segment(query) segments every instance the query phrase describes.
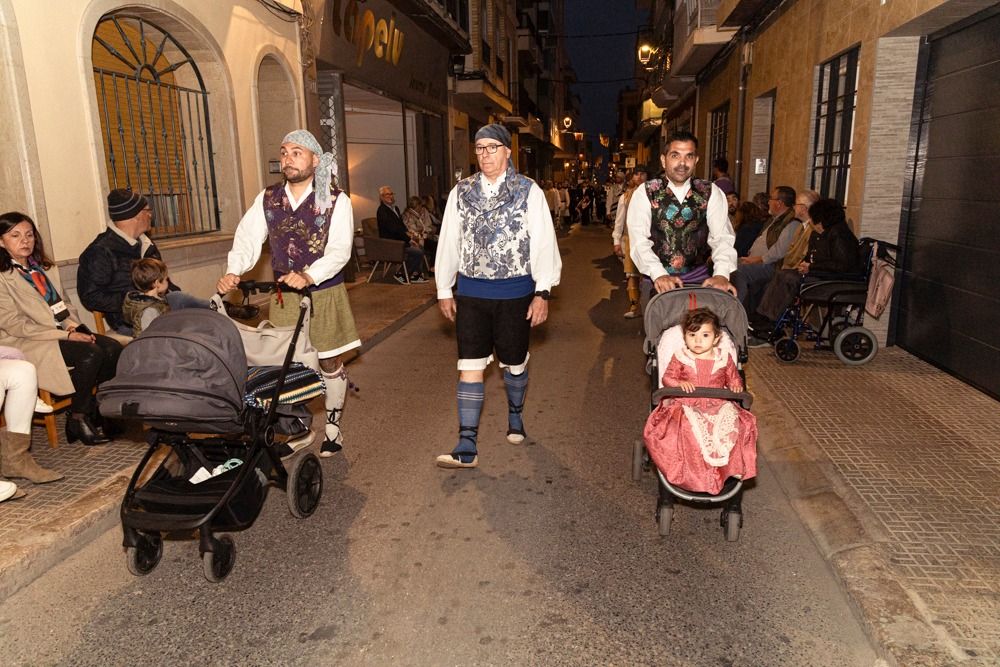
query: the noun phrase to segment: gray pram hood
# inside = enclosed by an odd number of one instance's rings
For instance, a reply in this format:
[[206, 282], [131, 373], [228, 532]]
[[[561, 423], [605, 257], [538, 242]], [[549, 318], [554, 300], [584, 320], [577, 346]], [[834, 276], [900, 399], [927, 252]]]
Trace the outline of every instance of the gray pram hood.
[[675, 325], [680, 324], [684, 316], [689, 310], [701, 307], [709, 308], [717, 315], [739, 351], [747, 351], [747, 342], [748, 320], [742, 305], [737, 298], [728, 293], [718, 289], [706, 287], [684, 287], [654, 295], [647, 304], [644, 315], [645, 335], [645, 350], [654, 352], [663, 331]]
[[101, 413], [107, 417], [140, 419], [158, 428], [178, 432], [227, 433], [242, 431], [242, 414], [247, 373], [247, 364], [241, 337], [233, 324], [227, 317], [211, 310], [193, 308], [170, 312], [158, 317], [134, 340], [125, 347], [120, 357], [115, 378], [101, 385], [97, 395]]

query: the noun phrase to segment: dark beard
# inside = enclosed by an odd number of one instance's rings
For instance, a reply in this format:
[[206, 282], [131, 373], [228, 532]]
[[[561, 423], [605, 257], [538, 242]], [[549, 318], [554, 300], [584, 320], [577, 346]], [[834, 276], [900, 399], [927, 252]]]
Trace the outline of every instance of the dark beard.
[[314, 170], [310, 170], [306, 171], [299, 171], [297, 176], [293, 177], [289, 177], [288, 175], [283, 173], [283, 175], [288, 183], [300, 183], [308, 180], [312, 178], [314, 174]]

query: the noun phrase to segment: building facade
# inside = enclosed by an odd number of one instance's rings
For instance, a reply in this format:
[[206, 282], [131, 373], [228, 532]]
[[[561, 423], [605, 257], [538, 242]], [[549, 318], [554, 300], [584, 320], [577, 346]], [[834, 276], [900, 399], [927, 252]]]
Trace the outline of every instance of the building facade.
[[[1000, 250], [993, 207], [1000, 144], [984, 131], [1000, 106], [1000, 92], [995, 85], [1000, 59], [1000, 9], [995, 2], [958, 0], [824, 2], [820, 0], [687, 0], [661, 4], [660, 46], [671, 62], [654, 96], [668, 105], [663, 129], [689, 128], [701, 138], [701, 171], [706, 176], [713, 157], [725, 156], [743, 198], [778, 185], [814, 190], [842, 201], [857, 233], [900, 245], [902, 253], [890, 315], [869, 322], [883, 343], [896, 344], [994, 395], [1000, 395], [1000, 344], [995, 297], [987, 294], [981, 276], [995, 276]], [[987, 228], [969, 229], [969, 219]]]
[[234, 229], [250, 201], [269, 179], [268, 158], [274, 154], [274, 138], [305, 122], [298, 24], [292, 2], [273, 3], [273, 12], [253, 0], [213, 3], [178, 0], [64, 0], [55, 13], [49, 4], [23, 0], [0, 0], [0, 47], [4, 55], [0, 69], [0, 131], [7, 146], [0, 175], [6, 210], [22, 210], [36, 221], [46, 248], [58, 269], [52, 275], [74, 302], [77, 258], [91, 240], [107, 227], [106, 193], [114, 187], [130, 187], [147, 196], [154, 210], [154, 235], [175, 280], [189, 292], [208, 297], [223, 272]]

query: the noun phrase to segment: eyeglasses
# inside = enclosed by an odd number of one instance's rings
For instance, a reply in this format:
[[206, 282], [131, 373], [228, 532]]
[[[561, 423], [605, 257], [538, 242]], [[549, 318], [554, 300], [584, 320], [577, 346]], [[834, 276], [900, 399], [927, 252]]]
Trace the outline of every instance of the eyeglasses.
[[495, 143], [495, 144], [480, 145], [476, 145], [474, 150], [477, 155], [490, 154], [495, 154], [504, 144]]

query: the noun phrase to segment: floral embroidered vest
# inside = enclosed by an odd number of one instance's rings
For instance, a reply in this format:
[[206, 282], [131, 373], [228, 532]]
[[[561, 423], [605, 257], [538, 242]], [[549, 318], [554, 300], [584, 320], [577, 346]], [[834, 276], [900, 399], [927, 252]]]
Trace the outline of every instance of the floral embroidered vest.
[[459, 273], [470, 278], [497, 280], [530, 275], [530, 242], [527, 229], [527, 199], [534, 181], [509, 167], [496, 197], [486, 198], [479, 183], [481, 173], [464, 179], [456, 185], [458, 211], [461, 222], [461, 242], [459, 264]]
[[[275, 184], [265, 189], [263, 206], [270, 244], [272, 268], [277, 275], [304, 270], [323, 255], [328, 241], [330, 221], [334, 207], [321, 214], [316, 206], [314, 193], [310, 193], [293, 212], [283, 184]], [[341, 190], [331, 187], [331, 198], [335, 205]]]
[[654, 250], [668, 274], [679, 275], [708, 264], [711, 256], [711, 249], [708, 244], [707, 204], [711, 194], [711, 182], [693, 178], [688, 192], [683, 201], [679, 201], [663, 179], [646, 181], [646, 193], [651, 205], [651, 237]]

